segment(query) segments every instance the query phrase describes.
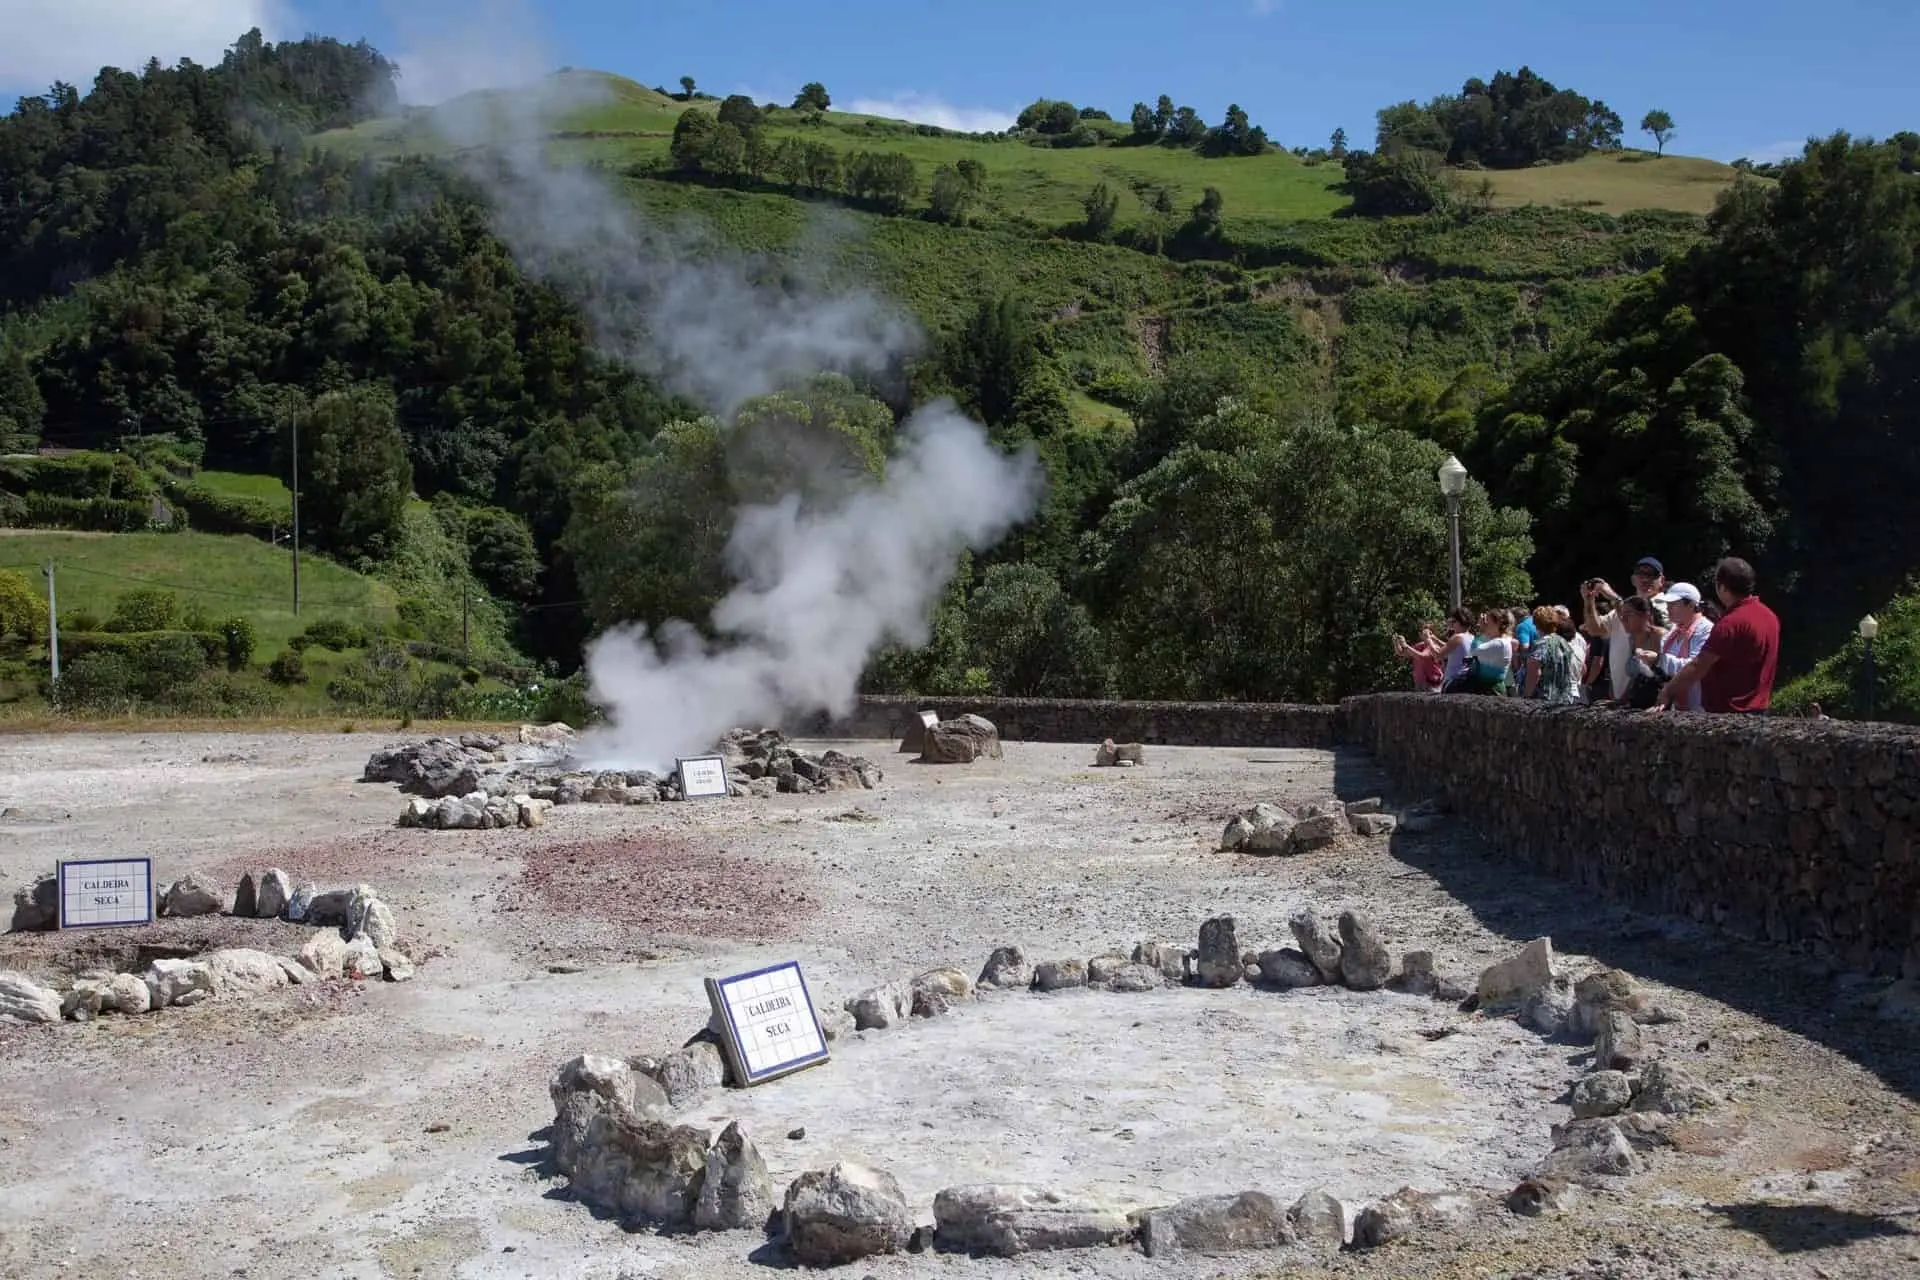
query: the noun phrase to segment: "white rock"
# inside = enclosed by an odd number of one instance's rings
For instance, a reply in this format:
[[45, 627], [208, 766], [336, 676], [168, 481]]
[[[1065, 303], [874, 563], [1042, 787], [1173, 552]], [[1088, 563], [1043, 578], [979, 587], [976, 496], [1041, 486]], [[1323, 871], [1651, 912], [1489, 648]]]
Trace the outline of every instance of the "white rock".
[[174, 882], [162, 895], [161, 914], [174, 917], [192, 917], [218, 913], [225, 910], [226, 904], [223, 893], [211, 887], [197, 877], [190, 875]]
[[385, 970], [378, 949], [370, 937], [363, 935], [346, 943], [342, 963], [342, 972], [349, 978], [381, 977]]
[[410, 958], [396, 948], [387, 947], [379, 949], [378, 954], [385, 976], [389, 981], [400, 982], [409, 980], [414, 976], [415, 968]]
[[1482, 1009], [1513, 1007], [1524, 1004], [1529, 996], [1552, 987], [1559, 976], [1554, 969], [1550, 938], [1540, 937], [1530, 942], [1517, 954], [1486, 969], [1479, 978], [1478, 989], [1479, 1002]]
[[553, 807], [553, 801], [522, 796], [514, 798], [518, 808], [518, 825], [524, 828], [535, 828], [543, 825], [546, 815]]
[[319, 978], [336, 978], [342, 975], [346, 959], [347, 943], [334, 929], [326, 929], [318, 932], [304, 943], [298, 953], [298, 961]]
[[82, 979], [61, 998], [60, 1010], [63, 1016], [73, 1021], [90, 1021], [101, 1013], [112, 995], [106, 981]]
[[943, 1247], [970, 1253], [1009, 1257], [1032, 1252], [1100, 1247], [1126, 1242], [1135, 1231], [1126, 1209], [1083, 1199], [1050, 1188], [1012, 1184], [956, 1186], [937, 1192], [933, 1207], [937, 1238]]
[[103, 1001], [103, 1011], [111, 1006], [112, 1011], [127, 1015], [144, 1014], [152, 1009], [152, 994], [147, 984], [137, 975], [122, 973], [114, 976], [109, 983], [110, 1001]]
[[280, 916], [286, 909], [292, 894], [292, 887], [288, 873], [276, 867], [268, 869], [260, 879], [256, 893], [255, 913], [257, 918], [270, 919]]
[[212, 972], [206, 963], [182, 959], [160, 959], [152, 962], [141, 978], [149, 990], [151, 1009], [162, 1009], [176, 1005], [190, 1005], [211, 997], [214, 992]]
[[253, 949], [235, 948], [214, 951], [201, 958], [210, 973], [214, 998], [224, 1000], [249, 998], [289, 984], [278, 957]]
[[348, 905], [347, 934], [349, 941], [362, 936], [370, 938], [377, 950], [392, 947], [396, 941], [397, 929], [393, 913], [389, 907], [378, 899], [373, 889], [363, 884], [356, 887]]

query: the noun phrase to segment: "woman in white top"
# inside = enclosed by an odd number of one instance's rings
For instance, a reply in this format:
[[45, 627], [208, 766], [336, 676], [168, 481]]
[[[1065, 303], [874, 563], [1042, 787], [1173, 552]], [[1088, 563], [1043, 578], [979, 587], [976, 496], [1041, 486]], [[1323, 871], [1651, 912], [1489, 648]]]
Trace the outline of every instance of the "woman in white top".
[[1512, 622], [1510, 613], [1502, 609], [1488, 611], [1481, 616], [1478, 642], [1473, 649], [1474, 660], [1478, 665], [1482, 685], [1498, 688], [1504, 684], [1513, 661], [1515, 643], [1512, 637]]
[[1447, 637], [1445, 642], [1441, 689], [1446, 690], [1468, 665], [1474, 646], [1472, 614], [1464, 609], [1456, 609], [1447, 615], [1446, 624]]
[[[1673, 626], [1661, 640], [1659, 651], [1648, 661], [1670, 677], [1677, 674], [1700, 653], [1713, 629], [1713, 623], [1702, 611], [1702, 596], [1692, 583], [1674, 583], [1664, 592], [1654, 598], [1656, 603], [1667, 606]], [[1701, 689], [1697, 683], [1683, 696], [1683, 710], [1701, 710]]]

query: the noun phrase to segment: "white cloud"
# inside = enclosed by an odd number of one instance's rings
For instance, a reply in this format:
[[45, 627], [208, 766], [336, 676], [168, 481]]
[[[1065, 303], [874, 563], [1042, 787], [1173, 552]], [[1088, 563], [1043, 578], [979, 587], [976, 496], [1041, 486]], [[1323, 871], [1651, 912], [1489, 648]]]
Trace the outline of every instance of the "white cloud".
[[1251, 0], [1251, 12], [1257, 16], [1265, 16], [1274, 12], [1279, 6], [1279, 0]]
[[1773, 142], [1743, 153], [1745, 158], [1755, 163], [1770, 163], [1799, 158], [1805, 149], [1805, 139]]
[[438, 10], [416, 12], [397, 4], [389, 5], [398, 53], [392, 55], [399, 74], [400, 99], [408, 105], [435, 105], [470, 92], [530, 85], [557, 68], [554, 53], [528, 0], [479, 0], [466, 6], [462, 23], [445, 22]]
[[959, 107], [951, 105], [934, 96], [908, 92], [885, 98], [864, 98], [855, 100], [841, 109], [855, 113], [910, 121], [962, 132], [997, 132], [1013, 128], [1018, 112], [979, 107]]
[[56, 79], [87, 89], [103, 65], [137, 72], [153, 56], [170, 65], [185, 56], [201, 63], [216, 63], [224, 51], [249, 28], [260, 27], [269, 38], [286, 35], [297, 25], [281, 0], [2, 0], [0, 6], [0, 86], [21, 93], [41, 92]]

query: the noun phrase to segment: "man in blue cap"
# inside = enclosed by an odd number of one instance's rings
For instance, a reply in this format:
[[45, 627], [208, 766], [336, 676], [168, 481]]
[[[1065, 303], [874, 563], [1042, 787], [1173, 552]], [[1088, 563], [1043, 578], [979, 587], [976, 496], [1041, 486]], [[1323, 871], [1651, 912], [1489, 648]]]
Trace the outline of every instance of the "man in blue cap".
[[[1623, 598], [1602, 578], [1592, 578], [1583, 585], [1584, 616], [1582, 629], [1597, 640], [1604, 639], [1608, 646], [1608, 673], [1613, 699], [1625, 699], [1633, 675], [1635, 640], [1624, 624], [1618, 607]], [[1669, 624], [1664, 605], [1654, 602], [1667, 585], [1662, 562], [1654, 556], [1643, 556], [1632, 571], [1633, 593], [1649, 602], [1656, 629], [1663, 633]], [[1599, 606], [1602, 601], [1609, 603], [1610, 611], [1602, 615]]]

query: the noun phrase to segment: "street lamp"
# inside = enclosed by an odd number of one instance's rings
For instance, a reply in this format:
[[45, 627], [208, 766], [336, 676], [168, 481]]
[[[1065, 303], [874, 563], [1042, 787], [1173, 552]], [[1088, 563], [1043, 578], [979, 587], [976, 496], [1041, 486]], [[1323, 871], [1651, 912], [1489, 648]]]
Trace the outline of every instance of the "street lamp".
[[1865, 673], [1867, 690], [1866, 703], [1866, 713], [1870, 719], [1875, 713], [1874, 708], [1876, 688], [1873, 649], [1873, 642], [1879, 633], [1880, 623], [1870, 614], [1861, 619], [1858, 625], [1858, 632], [1865, 644]]
[[1461, 500], [1465, 492], [1468, 478], [1467, 470], [1456, 457], [1450, 455], [1437, 472], [1438, 482], [1448, 505], [1450, 528], [1451, 576], [1451, 607], [1457, 610], [1462, 604], [1460, 519]]

